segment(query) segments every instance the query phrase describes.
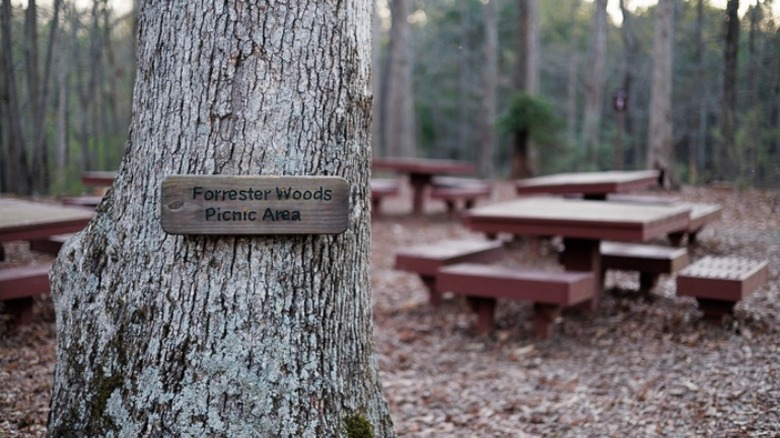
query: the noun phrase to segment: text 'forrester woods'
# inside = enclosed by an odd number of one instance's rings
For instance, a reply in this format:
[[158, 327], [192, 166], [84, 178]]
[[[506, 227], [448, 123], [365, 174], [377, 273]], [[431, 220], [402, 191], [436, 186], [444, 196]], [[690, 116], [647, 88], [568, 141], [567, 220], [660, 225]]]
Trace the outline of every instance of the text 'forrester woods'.
[[166, 232], [173, 234], [317, 234], [342, 232], [347, 228], [349, 183], [342, 178], [334, 177], [234, 176], [200, 176], [179, 175], [166, 178], [162, 185], [161, 202], [161, 225]]

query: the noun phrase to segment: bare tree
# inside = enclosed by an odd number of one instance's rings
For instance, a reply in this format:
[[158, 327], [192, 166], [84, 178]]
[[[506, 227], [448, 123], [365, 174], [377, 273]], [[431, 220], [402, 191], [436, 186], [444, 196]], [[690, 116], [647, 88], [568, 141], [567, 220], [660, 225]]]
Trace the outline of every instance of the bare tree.
[[480, 121], [480, 143], [479, 154], [477, 155], [478, 165], [481, 174], [486, 177], [494, 177], [494, 161], [496, 138], [496, 95], [498, 84], [498, 34], [496, 4], [495, 0], [486, 0], [483, 5], [485, 41], [484, 49], [485, 57], [483, 72], [482, 103], [482, 109]]
[[[519, 14], [519, 19], [516, 44], [517, 58], [515, 77], [515, 84], [516, 90], [532, 96], [539, 93], [539, 76], [540, 64], [539, 47], [538, 0], [519, 0], [518, 4]], [[527, 134], [517, 135], [520, 131], [516, 131], [514, 141], [511, 178], [526, 178], [534, 175], [536, 171], [536, 153], [533, 141]]]
[[588, 164], [593, 165], [596, 159], [596, 149], [599, 144], [599, 131], [603, 106], [605, 77], [607, 18], [606, 12], [607, 0], [595, 0], [594, 19], [589, 52], [589, 69], [586, 81], [585, 100], [585, 105], [583, 119], [583, 132], [582, 136], [586, 148]]
[[661, 171], [663, 176], [663, 186], [670, 187], [677, 184], [677, 179], [675, 175], [672, 127], [672, 77], [674, 0], [659, 0], [655, 14], [652, 87], [649, 114], [648, 145], [647, 162], [649, 167]]
[[[146, 2], [140, 10], [138, 60], [132, 121], [125, 154], [116, 179], [90, 226], [63, 247], [50, 275], [57, 317], [57, 361], [48, 432], [51, 437], [72, 436], [394, 436], [378, 378], [373, 344], [369, 272], [370, 233], [369, 218], [371, 14], [370, 2], [297, 2], [219, 4], [179, 0], [175, 2]], [[171, 174], [212, 175], [328, 175], [344, 177], [350, 184], [347, 231], [336, 235], [180, 236], [166, 234], [160, 226], [161, 180]]]
[[[633, 129], [632, 105], [629, 104], [636, 100], [636, 94], [633, 86], [636, 75], [637, 65], [637, 60], [639, 53], [639, 44], [634, 24], [634, 18], [631, 12], [627, 10], [626, 4], [626, 0], [620, 0], [619, 4], [621, 11], [623, 20], [621, 28], [621, 35], [623, 43], [624, 61], [624, 66], [622, 90], [625, 94], [626, 102], [624, 106], [622, 120], [623, 126], [618, 129], [624, 129], [625, 133], [625, 137], [630, 139]], [[616, 157], [617, 162], [623, 163], [623, 157]], [[635, 149], [634, 154], [635, 157], [640, 154]]]
[[737, 81], [739, 30], [739, 19], [738, 14], [739, 0], [729, 0], [727, 4], [724, 24], [725, 34], [723, 53], [724, 59], [723, 82], [723, 94], [721, 106], [721, 148], [715, 155], [718, 160], [717, 167], [721, 178], [730, 178], [734, 176], [737, 158], [736, 143]]
[[21, 105], [16, 76], [12, 45], [12, 8], [10, 0], [2, 0], [2, 14], [0, 14], [0, 35], [2, 39], [2, 69], [4, 77], [3, 84], [2, 106], [6, 127], [6, 137], [7, 142], [6, 153], [8, 160], [4, 160], [3, 172], [6, 176], [6, 190], [21, 194], [29, 194], [32, 189], [32, 181], [27, 156], [27, 146], [23, 130]]
[[386, 80], [387, 84], [385, 123], [384, 149], [392, 156], [414, 156], [416, 152], [416, 137], [410, 44], [410, 33], [408, 20], [409, 12], [409, 0], [392, 0], [391, 8], [392, 24], [390, 35], [390, 48], [387, 61], [388, 65]]

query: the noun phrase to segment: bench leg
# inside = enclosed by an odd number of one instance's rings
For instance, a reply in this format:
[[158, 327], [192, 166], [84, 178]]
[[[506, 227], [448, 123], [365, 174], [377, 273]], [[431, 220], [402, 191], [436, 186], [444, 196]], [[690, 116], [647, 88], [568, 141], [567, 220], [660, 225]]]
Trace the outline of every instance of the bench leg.
[[690, 231], [688, 234], [688, 240], [687, 242], [689, 246], [695, 246], [697, 243], [697, 235], [699, 231], [700, 230], [696, 230], [694, 231]]
[[445, 202], [447, 210], [447, 211], [450, 215], [454, 215], [457, 209], [456, 208], [455, 201], [451, 200], [446, 200]]
[[[564, 238], [564, 249], [560, 255], [560, 261], [566, 271], [582, 271], [594, 273], [593, 298], [587, 303], [582, 304], [589, 306], [590, 310], [597, 310], [601, 300], [603, 281], [601, 277], [602, 268], [600, 252], [600, 245], [599, 241], [595, 240], [572, 238]], [[580, 308], [581, 305], [574, 306]]]
[[737, 302], [703, 298], [696, 298], [700, 309], [702, 310], [704, 319], [711, 322], [718, 323], [722, 322], [724, 316], [728, 315], [733, 313], [733, 309], [736, 303]]
[[654, 289], [657, 284], [659, 278], [659, 274], [651, 273], [640, 272], [639, 281], [640, 285], [638, 290], [642, 293], [649, 293], [653, 289]]
[[33, 320], [33, 305], [34, 301], [32, 297], [24, 297], [22, 298], [8, 300], [3, 302], [4, 311], [13, 316], [12, 324], [15, 326], [19, 326], [31, 323]]
[[534, 303], [534, 319], [533, 321], [535, 337], [541, 340], [552, 338], [555, 320], [560, 316], [561, 311], [561, 307], [556, 305], [538, 303]]
[[681, 246], [684, 237], [686, 233], [684, 232], [676, 232], [668, 234], [668, 237], [672, 246], [678, 247]]
[[496, 304], [496, 300], [492, 298], [474, 297], [467, 297], [468, 304], [477, 315], [478, 319], [477, 326], [477, 330], [478, 334], [483, 335], [490, 333], [492, 331], [494, 324], [494, 313]]
[[437, 307], [441, 301], [441, 293], [436, 290], [435, 283], [435, 277], [426, 275], [419, 275], [422, 281], [428, 290], [429, 294], [429, 302], [433, 307]]

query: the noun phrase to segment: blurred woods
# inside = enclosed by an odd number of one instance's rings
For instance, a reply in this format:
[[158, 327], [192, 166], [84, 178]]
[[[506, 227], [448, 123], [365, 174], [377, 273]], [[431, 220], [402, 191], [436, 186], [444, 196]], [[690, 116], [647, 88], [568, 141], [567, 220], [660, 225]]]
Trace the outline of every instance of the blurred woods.
[[[562, 171], [663, 167], [672, 182], [704, 183], [719, 180], [761, 187], [780, 186], [780, 34], [772, 0], [754, 0], [740, 10], [738, 0], [730, 0], [724, 10], [701, 0], [664, 0], [648, 9], [636, 8], [630, 0], [619, 0], [619, 13], [606, 14], [607, 0], [438, 0], [377, 0], [374, 23], [374, 154], [474, 160], [483, 177], [516, 177]], [[128, 129], [135, 62], [136, 8], [118, 14], [109, 0], [79, 1], [68, 0], [26, 1], [2, 0], [0, 23], [0, 142], [0, 191], [27, 194], [61, 194], [83, 190], [78, 179], [83, 170], [115, 170], [123, 152]], [[559, 123], [544, 125], [555, 132], [531, 133], [527, 143], [510, 130], [499, 128], [519, 95], [532, 96], [539, 105], [551, 107]]]
[[30, 0], [22, 4], [8, 0], [2, 0], [0, 23], [2, 74], [0, 81], [0, 118], [1, 162], [0, 191], [22, 194], [59, 194], [81, 190], [79, 176], [83, 170], [116, 169], [124, 148], [130, 116], [132, 83], [135, 70], [136, 12], [118, 15], [108, 0], [97, 0], [91, 3], [57, 0], [41, 2]]

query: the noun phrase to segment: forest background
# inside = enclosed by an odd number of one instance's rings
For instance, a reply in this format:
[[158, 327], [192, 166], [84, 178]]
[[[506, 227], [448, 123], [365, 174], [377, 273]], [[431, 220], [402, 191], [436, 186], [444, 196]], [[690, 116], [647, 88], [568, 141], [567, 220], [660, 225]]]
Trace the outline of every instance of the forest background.
[[[703, 0], [662, 0], [659, 5], [627, 0], [613, 0], [607, 13], [608, 1], [558, 0], [381, 0], [376, 3], [374, 27], [374, 155], [379, 156], [415, 156], [476, 161], [484, 178], [512, 177], [513, 136], [511, 130], [501, 129], [501, 122], [518, 92], [528, 93], [553, 111], [557, 123], [529, 152], [532, 173], [653, 167], [654, 150], [659, 147], [674, 181], [696, 184], [720, 181], [758, 187], [780, 187], [780, 33], [773, 0], [728, 1], [725, 8]], [[41, 195], [81, 193], [80, 174], [86, 170], [117, 170], [125, 145], [132, 106], [138, 2], [52, 0], [47, 2], [2, 0], [0, 19], [0, 192]], [[668, 110], [654, 108], [664, 89], [669, 89]], [[664, 22], [669, 26], [668, 45], [659, 44], [658, 31]], [[669, 58], [668, 75], [655, 76], [660, 59]]]

